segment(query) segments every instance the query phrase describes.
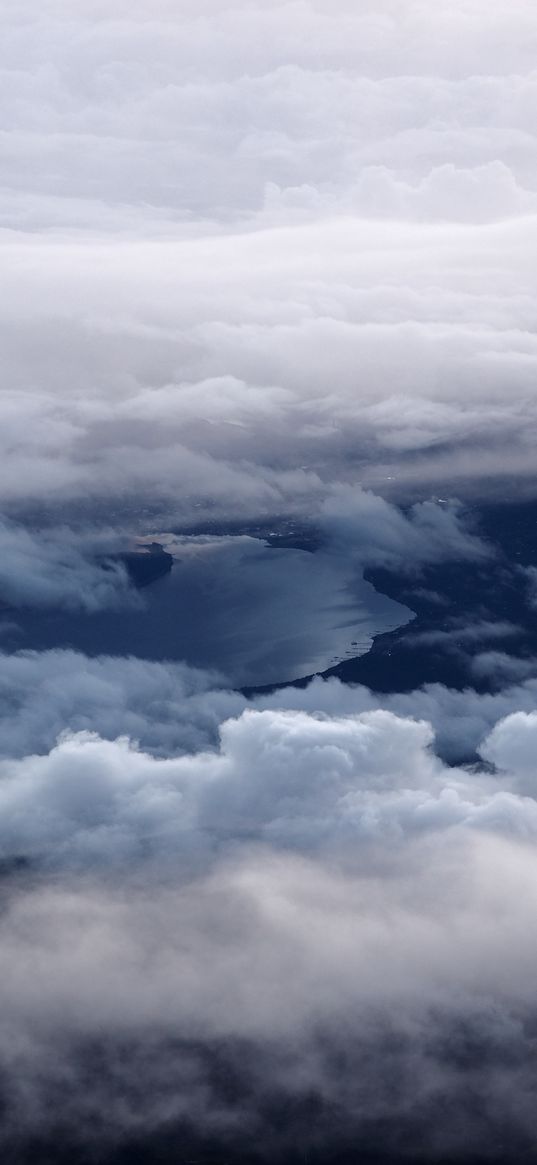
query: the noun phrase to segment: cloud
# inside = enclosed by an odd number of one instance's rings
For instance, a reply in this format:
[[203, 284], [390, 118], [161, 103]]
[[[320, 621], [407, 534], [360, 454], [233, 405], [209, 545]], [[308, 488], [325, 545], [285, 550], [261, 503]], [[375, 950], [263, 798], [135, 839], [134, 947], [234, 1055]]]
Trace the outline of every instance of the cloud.
[[238, 691], [228, 691], [219, 676], [178, 663], [146, 661], [134, 658], [88, 657], [68, 649], [45, 652], [22, 651], [0, 655], [0, 747], [3, 757], [24, 756], [27, 752], [48, 753], [61, 733], [91, 732], [112, 741], [120, 734], [139, 742], [143, 752], [165, 757], [214, 748], [222, 721], [239, 716], [245, 709], [301, 711], [315, 715], [349, 716], [384, 708], [403, 718], [413, 717], [433, 723], [438, 754], [449, 763], [468, 761], [497, 722], [516, 711], [532, 712], [537, 705], [537, 682], [529, 660], [519, 683], [521, 669], [509, 668], [497, 692], [454, 691], [434, 683], [414, 692], [376, 695], [363, 686], [346, 685], [335, 679], [314, 678], [305, 688], [289, 687], [248, 699]]
[[[0, 795], [3, 891], [0, 1074], [8, 1102], [2, 1136], [11, 1149], [35, 1136], [78, 1153], [80, 1138], [100, 1155], [142, 1136], [157, 1145], [168, 1129], [176, 1146], [197, 1144], [201, 1135], [231, 1152], [262, 1140], [273, 1160], [299, 1141], [319, 1153], [349, 1137], [367, 1146], [373, 1121], [382, 1125], [375, 1144], [392, 1160], [400, 1133], [433, 1157], [453, 1151], [464, 1159], [475, 1142], [495, 1160], [500, 1126], [517, 1152], [534, 1152], [533, 1108], [534, 914], [533, 895], [537, 817], [533, 768], [535, 713], [506, 715], [479, 747], [488, 768], [448, 768], [434, 755], [431, 725], [387, 710], [341, 711], [374, 698], [363, 690], [315, 680], [304, 692], [290, 689], [265, 698], [265, 710], [240, 709], [238, 694], [207, 690], [213, 678], [181, 668], [129, 660], [87, 661], [85, 674], [73, 653], [6, 658], [12, 676], [57, 675], [49, 690], [50, 708], [58, 698], [94, 717], [145, 719], [162, 747], [166, 722], [187, 751], [159, 759], [123, 740], [105, 740], [89, 732], [65, 735], [49, 753], [2, 761]], [[389, 700], [414, 708], [450, 703], [457, 725], [471, 696], [432, 690]], [[219, 747], [194, 746], [192, 732], [212, 734], [218, 707], [232, 709], [236, 713], [221, 726]], [[485, 718], [501, 708], [500, 697], [475, 698], [474, 716]], [[324, 713], [280, 707], [291, 698]], [[307, 1096], [315, 1103], [316, 1120], [303, 1116]], [[522, 688], [501, 698], [520, 701]]]
[[15, 7], [6, 0], [0, 79], [8, 130], [0, 142], [3, 179], [0, 202], [5, 293], [1, 323], [4, 371], [0, 413], [0, 491], [6, 505], [30, 504], [45, 493], [49, 505], [95, 496], [117, 515], [117, 501], [171, 505], [188, 519], [199, 506], [254, 513], [318, 507], [332, 482], [398, 483], [449, 482], [532, 473], [535, 438], [533, 302], [536, 201], [533, 114], [536, 84], [531, 45], [532, 5], [503, 3], [463, 5], [353, 5], [314, 0], [252, 4], [153, 5], [150, 19], [143, 6], [55, 3]]
[[[461, 691], [447, 688], [440, 684], [430, 684], [411, 692], [378, 695], [361, 686], [344, 685], [334, 678], [326, 681], [316, 677], [303, 691], [290, 687], [257, 699], [254, 706], [265, 708], [299, 708], [308, 712], [332, 715], [351, 714], [381, 708], [391, 711], [397, 716], [419, 718], [433, 724], [436, 740], [436, 751], [449, 763], [467, 762], [473, 758], [481, 743], [498, 721], [518, 711], [531, 715], [537, 705], [537, 682], [534, 677], [536, 669], [531, 669], [529, 679], [525, 668], [523, 681], [513, 683], [513, 673], [509, 672], [499, 690], [489, 693], [480, 693], [469, 687]], [[520, 672], [514, 678], [519, 680]]]
[[492, 763], [502, 772], [508, 769], [513, 773], [522, 787], [529, 790], [534, 789], [537, 778], [535, 762], [535, 743], [537, 739], [537, 712], [528, 714], [517, 710], [497, 724], [488, 738], [481, 746], [479, 750], [484, 759]]
[[[6, 130], [0, 135], [2, 268], [0, 432], [0, 588], [2, 644], [16, 646], [26, 619], [49, 631], [57, 617], [85, 632], [138, 602], [122, 568], [100, 565], [133, 534], [287, 517], [319, 525], [325, 541], [315, 560], [303, 553], [291, 602], [266, 571], [265, 633], [276, 671], [278, 640], [308, 639], [308, 619], [347, 635], [340, 597], [356, 601], [365, 566], [387, 567], [417, 578], [426, 565], [465, 561], [499, 565], [471, 519], [472, 497], [534, 489], [536, 436], [535, 246], [537, 220], [534, 9], [528, 0], [453, 0], [435, 5], [391, 0], [200, 0], [194, 4], [143, 0], [1, 0], [0, 90]], [[250, 698], [226, 689], [226, 672], [105, 654], [92, 659], [72, 650], [0, 654], [0, 943], [0, 1142], [7, 1161], [66, 1154], [68, 1159], [153, 1154], [282, 1163], [300, 1153], [318, 1165], [335, 1158], [532, 1160], [535, 1156], [536, 684], [533, 661], [496, 650], [515, 629], [479, 622], [438, 633], [475, 650], [468, 675], [493, 672], [499, 690], [454, 692], [439, 685], [383, 697], [329, 679]], [[228, 603], [225, 630], [236, 651], [257, 627]], [[234, 575], [247, 573], [241, 551]]]
[[532, 657], [516, 657], [500, 651], [486, 651], [477, 653], [471, 660], [469, 664], [471, 674], [477, 678], [488, 677], [488, 682], [499, 688], [521, 681], [528, 677], [534, 676], [537, 672], [537, 661]]
[[88, 658], [72, 650], [45, 652], [18, 652], [0, 656], [0, 704], [2, 751], [5, 756], [23, 755], [27, 751], [48, 752], [58, 736], [67, 729], [73, 732], [95, 732], [110, 740], [122, 734], [141, 742], [142, 747], [156, 755], [170, 755], [178, 751], [194, 752], [215, 741], [219, 722], [243, 710], [245, 701], [241, 694], [219, 689], [217, 675], [176, 663], [159, 663], [135, 658], [107, 657]]
[[1, 1134], [9, 1146], [35, 1134], [61, 1149], [62, 1135], [76, 1152], [82, 1144], [104, 1157], [116, 1146], [148, 1135], [153, 1148], [171, 1137], [170, 1153], [199, 1141], [279, 1160], [298, 1144], [321, 1154], [346, 1143], [375, 1146], [390, 1160], [402, 1159], [400, 1139], [433, 1161], [448, 1153], [467, 1160], [475, 1144], [491, 1160], [514, 1159], [522, 1149], [529, 1160], [536, 1149], [532, 1097], [535, 1081], [533, 1043], [535, 934], [534, 847], [476, 835], [452, 847], [443, 836], [423, 853], [410, 848], [396, 876], [336, 870], [308, 859], [260, 852], [244, 854], [181, 888], [159, 883], [30, 885], [9, 898], [0, 923], [3, 951], [1, 1072], [11, 1102]]
[[534, 801], [517, 793], [521, 779], [530, 799], [535, 790], [528, 786], [535, 717], [519, 712], [500, 722], [479, 749], [482, 756], [507, 772], [501, 787], [483, 773], [444, 768], [430, 750], [434, 736], [427, 722], [400, 718], [381, 708], [348, 717], [316, 717], [302, 711], [248, 710], [219, 726], [220, 749], [159, 759], [141, 751], [125, 738], [109, 742], [92, 733], [64, 734], [49, 754], [4, 760], [0, 766], [0, 832], [4, 857], [36, 859], [47, 866], [108, 867], [143, 860], [193, 866], [210, 861], [212, 853], [253, 842], [304, 852], [364, 855], [371, 861], [370, 846], [388, 845], [388, 863], [406, 838], [463, 828], [494, 830], [532, 839], [537, 833], [537, 809]]
[[438, 481], [452, 473], [451, 483], [496, 472], [532, 474], [533, 360], [530, 283], [533, 222], [525, 220], [479, 228], [370, 223], [349, 218], [238, 234], [123, 243], [44, 239], [5, 241], [6, 306], [3, 315], [6, 380], [1, 402], [3, 452], [0, 485], [6, 504], [27, 503], [45, 490], [49, 502], [91, 496], [106, 500], [151, 498], [191, 521], [196, 506], [255, 513], [318, 508], [334, 481], [386, 485], [386, 478]]
[[493, 549], [471, 530], [469, 520], [461, 505], [455, 501], [441, 503], [434, 501], [421, 502], [411, 506], [407, 514], [370, 491], [342, 486], [335, 487], [323, 508], [321, 522], [329, 538], [343, 553], [353, 555], [366, 566], [381, 566], [412, 574], [427, 564], [459, 559], [479, 562], [493, 556]]
[[35, 11], [30, 3], [17, 9], [5, 2], [6, 34], [2, 57], [6, 112], [12, 134], [3, 142], [3, 170], [6, 189], [24, 195], [18, 208], [8, 200], [6, 211], [25, 227], [79, 225], [123, 231], [139, 216], [150, 228], [185, 217], [226, 219], [259, 209], [267, 182], [293, 204], [293, 192], [311, 191], [310, 200], [353, 199], [363, 212], [406, 214], [415, 187], [422, 212], [464, 217], [516, 212], [532, 201], [534, 151], [532, 112], [535, 96], [534, 60], [531, 53], [532, 13], [528, 0], [517, 5], [516, 19], [507, 3], [440, 6], [430, 13], [419, 2], [396, 8], [390, 0], [356, 9], [343, 0], [301, 3], [184, 5], [180, 14], [167, 3], [153, 5], [150, 18], [142, 5], [126, 8], [117, 0], [105, 11], [89, 1], [73, 8], [63, 1]]
[[[483, 641], [516, 638], [523, 635], [523, 629], [507, 621], [495, 621], [482, 620], [467, 626], [465, 619], [456, 618], [444, 621], [443, 628], [410, 634], [405, 641], [407, 645], [439, 647], [450, 650], [471, 649]], [[497, 673], [500, 660], [510, 658], [497, 652], [482, 653], [477, 657], [478, 665], [472, 665], [473, 674], [487, 674], [486, 663], [490, 662], [492, 673]], [[528, 673], [523, 660], [520, 678]], [[513, 663], [515, 670], [511, 678], [518, 678], [516, 671], [516, 662]]]
[[118, 548], [118, 536], [77, 537], [69, 528], [35, 531], [9, 521], [0, 521], [0, 606], [16, 616], [17, 610], [27, 608], [42, 609], [63, 607], [68, 610], [90, 613], [101, 609], [136, 606], [139, 600], [135, 591], [130, 587], [126, 569], [115, 554]]
[[[102, 1155], [136, 1138], [172, 1136], [175, 1148], [206, 1140], [234, 1151], [262, 1140], [274, 1160], [298, 1142], [319, 1153], [347, 1138], [367, 1146], [373, 1121], [381, 1123], [375, 1144], [394, 1161], [402, 1129], [410, 1147], [419, 1142], [430, 1159], [452, 1152], [466, 1160], [474, 1142], [492, 1159], [504, 1160], [497, 1143], [500, 1127], [514, 1152], [534, 1153], [533, 1049], [537, 815], [533, 767], [536, 714], [509, 716], [497, 724], [480, 749], [491, 770], [447, 769], [431, 751], [433, 733], [427, 723], [380, 710], [349, 716], [249, 710], [222, 725], [220, 748], [158, 760], [122, 741], [106, 741], [87, 733], [62, 738], [50, 754], [3, 762], [0, 779], [3, 909], [0, 924], [2, 948], [0, 1075], [8, 1102], [1, 1138], [12, 1148], [35, 1136], [77, 1152], [81, 1141]], [[316, 1105], [313, 1124], [306, 1101]]]

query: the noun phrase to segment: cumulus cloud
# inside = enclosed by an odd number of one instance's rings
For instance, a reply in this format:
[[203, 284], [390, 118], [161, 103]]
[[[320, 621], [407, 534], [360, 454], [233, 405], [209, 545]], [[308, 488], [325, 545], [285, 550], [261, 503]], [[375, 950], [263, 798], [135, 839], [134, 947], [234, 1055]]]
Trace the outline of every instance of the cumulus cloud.
[[62, 736], [49, 754], [4, 760], [0, 766], [0, 833], [5, 857], [37, 859], [51, 865], [121, 865], [146, 856], [158, 862], [206, 862], [213, 852], [254, 841], [304, 851], [357, 856], [372, 844], [386, 843], [389, 862], [404, 838], [462, 827], [495, 830], [532, 839], [537, 830], [536, 802], [517, 793], [520, 781], [531, 799], [536, 717], [519, 712], [500, 722], [480, 748], [481, 755], [499, 767], [504, 775], [501, 788], [485, 774], [444, 768], [430, 750], [434, 735], [427, 722], [401, 718], [382, 708], [348, 717], [313, 716], [302, 711], [249, 710], [219, 726], [220, 750], [160, 759], [140, 751], [125, 738], [110, 742], [90, 733]]
[[[221, 750], [180, 759], [154, 760], [121, 742], [109, 743], [87, 736], [64, 739], [50, 755], [3, 766], [1, 786], [3, 850], [36, 855], [46, 837], [53, 876], [15, 866], [5, 886], [0, 928], [3, 952], [1, 1074], [10, 1101], [3, 1139], [25, 1133], [79, 1138], [93, 1146], [171, 1130], [175, 1152], [198, 1137], [244, 1148], [261, 1137], [269, 1160], [299, 1143], [321, 1153], [347, 1139], [367, 1147], [372, 1123], [380, 1122], [376, 1146], [398, 1160], [397, 1136], [403, 1129], [410, 1148], [419, 1140], [426, 1160], [451, 1152], [465, 1157], [474, 1142], [492, 1159], [506, 1160], [499, 1129], [516, 1151], [535, 1152], [532, 1103], [535, 933], [536, 791], [516, 792], [516, 781], [527, 779], [536, 715], [523, 718], [521, 748], [516, 716], [499, 723], [482, 749], [501, 775], [446, 771], [430, 752], [430, 727], [380, 711], [351, 718], [318, 718], [301, 713], [249, 712], [223, 726]], [[133, 865], [133, 841], [150, 846], [158, 838], [156, 862]], [[107, 875], [110, 854], [115, 862], [115, 886]], [[85, 873], [72, 872], [75, 850]]]
[[[102, 1153], [135, 1137], [172, 1135], [173, 1152], [204, 1139], [233, 1151], [262, 1141], [272, 1161], [299, 1143], [321, 1154], [347, 1139], [367, 1147], [373, 1123], [380, 1122], [376, 1146], [398, 1160], [397, 1138], [403, 1129], [410, 1147], [420, 1141], [426, 1159], [450, 1152], [465, 1156], [474, 1141], [493, 1159], [503, 1160], [499, 1128], [518, 1152], [534, 1153], [533, 1090], [535, 883], [537, 816], [534, 764], [536, 713], [508, 715], [495, 726], [479, 749], [488, 767], [448, 770], [434, 754], [431, 725], [382, 710], [331, 716], [274, 709], [244, 711], [221, 725], [219, 747], [159, 760], [124, 740], [106, 741], [92, 733], [63, 736], [49, 754], [1, 762], [0, 807], [3, 886], [0, 1075], [7, 1104], [2, 1136], [8, 1150], [36, 1136], [78, 1152], [81, 1141]], [[203, 687], [202, 677], [190, 676], [191, 688]]]
[[2, 750], [4, 756], [18, 756], [28, 751], [48, 752], [57, 737], [66, 730], [73, 732], [94, 732], [110, 740], [118, 735], [131, 737], [154, 755], [169, 755], [175, 752], [203, 749], [216, 740], [218, 725], [225, 719], [242, 711], [246, 701], [240, 694], [220, 688], [217, 675], [176, 663], [161, 663], [129, 657], [87, 657], [70, 650], [45, 652], [20, 652], [0, 655], [0, 707]]
[[535, 786], [536, 773], [535, 756], [535, 746], [537, 739], [537, 713], [526, 714], [519, 711], [510, 715], [496, 725], [488, 738], [480, 747], [480, 754], [502, 771], [509, 769], [515, 772], [518, 779], [529, 789]]
[[[497, 722], [517, 711], [531, 715], [537, 705], [537, 684], [534, 667], [529, 666], [531, 676], [513, 684], [513, 673], [506, 676], [507, 682], [496, 691], [481, 693], [469, 687], [461, 691], [449, 689], [441, 684], [430, 684], [411, 692], [378, 695], [361, 686], [345, 685], [335, 679], [323, 680], [317, 677], [304, 689], [287, 688], [255, 700], [255, 707], [299, 709], [317, 714], [351, 714], [383, 708], [401, 717], [415, 717], [429, 722], [434, 726], [436, 751], [449, 763], [467, 762], [475, 758], [476, 751]], [[520, 680], [520, 671], [515, 678]]]
[[[218, 675], [178, 663], [100, 656], [90, 658], [69, 649], [44, 652], [22, 651], [0, 655], [0, 750], [3, 757], [19, 757], [29, 752], [48, 753], [61, 733], [94, 733], [112, 742], [119, 734], [139, 742], [143, 752], [162, 757], [211, 749], [216, 745], [219, 725], [225, 720], [239, 716], [245, 709], [301, 711], [315, 715], [350, 716], [383, 708], [403, 718], [415, 717], [433, 724], [437, 753], [450, 764], [474, 759], [477, 748], [498, 721], [517, 711], [532, 712], [537, 705], [537, 682], [532, 662], [513, 660], [496, 692], [455, 691], [438, 684], [429, 684], [414, 692], [377, 695], [360, 685], [347, 685], [334, 678], [315, 678], [304, 688], [289, 687], [247, 698], [238, 691], [229, 691]], [[498, 656], [502, 662], [512, 658], [497, 652], [493, 661], [486, 660], [488, 676]]]

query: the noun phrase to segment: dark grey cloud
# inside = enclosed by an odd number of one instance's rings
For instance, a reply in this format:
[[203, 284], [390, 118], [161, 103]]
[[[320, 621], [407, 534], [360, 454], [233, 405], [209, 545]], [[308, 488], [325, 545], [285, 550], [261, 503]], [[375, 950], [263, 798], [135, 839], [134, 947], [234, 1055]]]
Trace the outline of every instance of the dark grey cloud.
[[254, 850], [219, 864], [211, 874], [179, 887], [161, 883], [98, 885], [76, 880], [20, 887], [8, 900], [1, 919], [3, 1040], [0, 1065], [5, 1090], [13, 1102], [3, 1127], [4, 1142], [13, 1132], [9, 1113], [17, 1112], [16, 1136], [66, 1131], [103, 1158], [103, 1147], [139, 1134], [172, 1134], [176, 1153], [185, 1143], [185, 1131], [249, 1150], [260, 1138], [269, 1159], [280, 1159], [275, 1150], [320, 1147], [328, 1153], [347, 1137], [362, 1146], [376, 1130], [375, 1148], [391, 1148], [388, 1159], [399, 1160], [397, 1133], [405, 1132], [407, 1149], [418, 1143], [426, 1161], [450, 1152], [463, 1161], [477, 1144], [488, 1160], [506, 1160], [514, 1152], [535, 1153], [534, 1093], [534, 846], [480, 834], [448, 840], [442, 833], [424, 848], [408, 845], [389, 871], [336, 870], [323, 862]]

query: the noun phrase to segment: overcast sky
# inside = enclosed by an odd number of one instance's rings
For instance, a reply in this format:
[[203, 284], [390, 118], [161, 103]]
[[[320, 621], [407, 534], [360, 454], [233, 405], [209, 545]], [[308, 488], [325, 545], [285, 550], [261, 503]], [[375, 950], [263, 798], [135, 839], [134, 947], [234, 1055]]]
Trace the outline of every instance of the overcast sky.
[[383, 489], [387, 478], [422, 483], [532, 474], [535, 433], [535, 230], [537, 195], [534, 133], [536, 29], [531, 2], [381, 2], [157, 3], [16, 3], [5, 3], [0, 55], [3, 117], [0, 217], [3, 229], [2, 393], [0, 487], [11, 504], [45, 494], [50, 502], [88, 495], [156, 496], [188, 511], [185, 495], [228, 510], [314, 505], [333, 481], [358, 477]]

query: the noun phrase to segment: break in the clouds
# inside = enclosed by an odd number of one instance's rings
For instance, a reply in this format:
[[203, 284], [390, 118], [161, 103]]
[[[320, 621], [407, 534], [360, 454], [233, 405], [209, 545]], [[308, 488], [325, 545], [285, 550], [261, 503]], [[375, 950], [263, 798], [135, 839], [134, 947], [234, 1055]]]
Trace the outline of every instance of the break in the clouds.
[[[261, 539], [243, 535], [234, 537], [158, 535], [171, 554], [167, 561], [174, 571], [143, 592], [131, 585], [117, 535], [59, 528], [32, 529], [10, 521], [0, 525], [0, 635], [4, 648], [75, 647], [91, 655], [135, 655], [153, 660], [182, 660], [192, 666], [218, 671], [228, 683], [258, 685], [312, 675], [349, 656], [364, 654], [375, 636], [413, 619], [413, 611], [376, 591], [363, 574], [368, 567], [387, 566], [413, 579], [425, 566], [464, 562], [485, 566], [494, 561], [496, 549], [477, 534], [467, 513], [455, 503], [424, 502], [412, 506], [406, 514], [388, 501], [360, 488], [337, 487], [322, 507], [315, 553], [294, 547], [275, 551]], [[142, 566], [144, 541], [130, 556]], [[501, 636], [503, 625], [493, 626], [489, 638]]]
[[5, 502], [68, 501], [88, 496], [163, 499], [185, 518], [194, 504], [255, 512], [317, 506], [334, 480], [449, 482], [532, 472], [536, 425], [534, 328], [536, 185], [534, 13], [529, 1], [461, 4], [289, 2], [122, 5], [5, 2], [0, 60], [5, 132], [1, 138], [3, 253], [1, 452], [0, 486]]

